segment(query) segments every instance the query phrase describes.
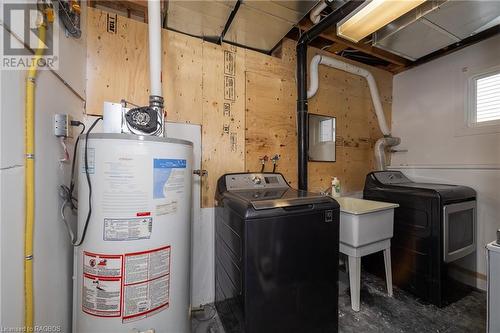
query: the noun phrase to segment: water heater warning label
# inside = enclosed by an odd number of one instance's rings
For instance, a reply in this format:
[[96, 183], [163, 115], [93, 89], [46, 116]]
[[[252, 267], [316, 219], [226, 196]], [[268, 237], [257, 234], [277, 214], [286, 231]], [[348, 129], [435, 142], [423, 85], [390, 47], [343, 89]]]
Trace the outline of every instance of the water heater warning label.
[[152, 315], [167, 308], [169, 303], [170, 263], [170, 245], [165, 247], [143, 252], [125, 254], [124, 260], [123, 303], [123, 322], [127, 322], [144, 318]]
[[84, 274], [83, 278], [82, 299], [82, 310], [87, 313], [97, 316], [106, 317], [120, 317], [121, 313], [121, 278], [114, 278], [98, 277]]
[[121, 317], [122, 277], [122, 255], [116, 255], [100, 254], [83, 251], [83, 274], [82, 297], [82, 310], [87, 313], [95, 316], [106, 317]]
[[122, 273], [122, 255], [112, 255], [96, 254], [84, 251], [83, 272], [87, 274], [99, 277], [121, 277]]
[[141, 252], [122, 254], [100, 254], [83, 251], [82, 311], [93, 316], [104, 317], [122, 317], [123, 323], [141, 319], [151, 316], [167, 308], [169, 303], [171, 246], [166, 246], [159, 248]]

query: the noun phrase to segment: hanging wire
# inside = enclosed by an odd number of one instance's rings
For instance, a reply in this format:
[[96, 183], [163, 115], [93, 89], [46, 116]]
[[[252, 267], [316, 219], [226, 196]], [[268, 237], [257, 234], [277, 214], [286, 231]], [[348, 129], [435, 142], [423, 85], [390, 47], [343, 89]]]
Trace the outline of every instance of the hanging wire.
[[66, 143], [66, 137], [60, 137], [60, 142], [63, 149], [63, 156], [65, 156], [61, 159], [59, 159], [60, 164], [61, 163], [65, 163], [69, 162], [70, 159], [68, 149]]
[[102, 117], [98, 117], [89, 128], [85, 135], [84, 163], [86, 179], [87, 179], [88, 189], [89, 194], [88, 197], [88, 211], [81, 238], [78, 242], [72, 242], [73, 246], [79, 246], [84, 242], [88, 226], [91, 218], [92, 212], [92, 186], [90, 178], [89, 170], [88, 157], [88, 142], [90, 133], [99, 121], [103, 119]]
[[69, 222], [66, 218], [65, 214], [65, 210], [68, 205], [70, 205], [70, 201], [68, 201], [69, 194], [70, 193], [66, 192], [67, 187], [61, 186], [60, 189], [59, 193], [60, 197], [64, 200], [61, 206], [60, 213], [61, 218], [65, 225], [68, 233], [70, 237], [71, 243], [75, 243], [75, 236], [72, 227]]

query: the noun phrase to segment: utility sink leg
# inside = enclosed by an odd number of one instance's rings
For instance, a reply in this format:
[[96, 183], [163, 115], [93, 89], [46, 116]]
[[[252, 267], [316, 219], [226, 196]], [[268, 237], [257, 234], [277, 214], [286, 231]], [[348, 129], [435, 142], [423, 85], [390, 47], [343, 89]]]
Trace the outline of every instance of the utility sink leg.
[[356, 257], [348, 256], [349, 268], [350, 291], [351, 297], [351, 306], [354, 311], [358, 312], [360, 309], [360, 285], [361, 263], [361, 257]]
[[391, 261], [391, 255], [390, 248], [388, 248], [383, 251], [384, 253], [384, 258], [385, 270], [387, 287], [388, 295], [393, 298], [392, 274]]

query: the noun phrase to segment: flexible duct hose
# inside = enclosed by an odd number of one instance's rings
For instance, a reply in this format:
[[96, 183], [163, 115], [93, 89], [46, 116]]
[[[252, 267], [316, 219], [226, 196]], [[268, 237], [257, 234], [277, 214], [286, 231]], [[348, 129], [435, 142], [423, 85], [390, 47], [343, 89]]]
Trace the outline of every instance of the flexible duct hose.
[[24, 325], [27, 332], [33, 332], [34, 319], [33, 280], [33, 236], [35, 217], [35, 172], [34, 168], [35, 138], [35, 93], [38, 62], [43, 55], [44, 51], [46, 35], [46, 27], [43, 23], [38, 29], [39, 33], [39, 43], [26, 77], [25, 117], [25, 240], [24, 276], [25, 308], [25, 320]]
[[365, 69], [332, 57], [317, 54], [313, 57], [310, 64], [310, 79], [309, 88], [307, 92], [307, 97], [310, 98], [315, 95], [319, 87], [319, 79], [318, 68], [320, 64], [340, 70], [356, 75], [360, 76], [366, 79], [371, 95], [375, 113], [378, 121], [379, 127], [384, 136], [391, 136], [390, 130], [385, 117], [377, 85], [373, 76], [372, 73]]
[[316, 93], [319, 87], [319, 65], [321, 64], [359, 76], [363, 77], [366, 79], [370, 92], [379, 127], [384, 137], [379, 139], [375, 144], [375, 156], [377, 168], [379, 170], [386, 170], [386, 158], [385, 153], [386, 147], [392, 147], [400, 144], [400, 138], [391, 137], [391, 132], [386, 120], [383, 109], [377, 85], [373, 76], [368, 70], [340, 60], [335, 58], [321, 55], [318, 54], [313, 57], [310, 63], [310, 81], [307, 93], [307, 98], [313, 97]]

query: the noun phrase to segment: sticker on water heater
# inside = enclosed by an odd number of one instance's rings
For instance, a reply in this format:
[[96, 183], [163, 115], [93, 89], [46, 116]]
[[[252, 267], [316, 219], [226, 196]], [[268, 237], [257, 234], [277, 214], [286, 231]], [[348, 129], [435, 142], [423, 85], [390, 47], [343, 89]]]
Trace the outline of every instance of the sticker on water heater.
[[85, 274], [83, 275], [82, 298], [82, 311], [83, 311], [89, 314], [101, 317], [119, 317], [121, 314], [121, 278], [109, 277], [97, 277]]
[[97, 277], [121, 277], [122, 273], [122, 255], [114, 255], [98, 254], [85, 251], [83, 253], [83, 272]]
[[124, 261], [123, 298], [123, 314], [122, 322], [126, 323], [151, 316], [169, 307], [170, 271], [170, 246], [166, 246], [161, 248], [135, 253], [131, 253], [125, 254]]
[[161, 199], [184, 192], [184, 183], [186, 168], [186, 160], [180, 159], [155, 159], [153, 161], [153, 195], [154, 199]]
[[173, 214], [177, 212], [178, 202], [175, 200], [172, 201], [164, 204], [156, 205], [156, 216], [160, 216], [164, 215]]
[[144, 239], [148, 239], [151, 237], [153, 220], [152, 217], [139, 217], [137, 218], [105, 218], [104, 221], [103, 240], [108, 241], [127, 241]]
[[[94, 174], [95, 172], [95, 148], [87, 148], [87, 169], [89, 174]], [[82, 153], [80, 157], [81, 171], [81, 173], [85, 173], [85, 150], [82, 150]]]

